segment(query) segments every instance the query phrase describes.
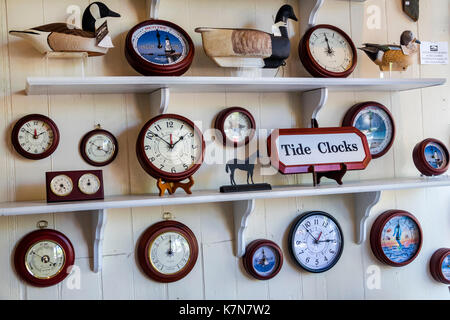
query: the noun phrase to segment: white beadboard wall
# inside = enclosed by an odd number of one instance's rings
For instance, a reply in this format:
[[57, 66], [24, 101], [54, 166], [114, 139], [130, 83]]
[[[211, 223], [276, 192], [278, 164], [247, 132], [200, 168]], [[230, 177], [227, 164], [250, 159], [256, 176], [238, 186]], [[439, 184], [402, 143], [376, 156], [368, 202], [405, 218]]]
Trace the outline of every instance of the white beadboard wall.
[[[393, 268], [382, 265], [373, 257], [368, 240], [360, 246], [355, 243], [354, 209], [351, 195], [259, 200], [249, 222], [248, 239], [266, 238], [278, 242], [285, 254], [285, 264], [277, 277], [265, 282], [252, 279], [245, 273], [240, 260], [234, 256], [233, 222], [230, 203], [110, 210], [103, 250], [103, 270], [97, 274], [92, 272], [92, 232], [89, 214], [54, 214], [8, 217], [0, 217], [0, 265], [0, 299], [450, 299], [448, 287], [434, 281], [428, 271], [429, 258], [437, 248], [450, 246], [450, 188], [385, 191], [367, 223], [369, 229], [377, 215], [388, 209], [397, 208], [410, 211], [420, 220], [425, 235], [421, 253], [413, 263], [403, 268]], [[156, 192], [155, 180], [144, 173], [135, 157], [135, 142], [141, 126], [151, 117], [148, 95], [121, 94], [57, 96], [26, 96], [24, 92], [26, 76], [68, 76], [81, 74], [80, 62], [75, 60], [52, 60], [48, 62], [25, 41], [8, 35], [8, 29], [23, 29], [66, 19], [66, 8], [74, 3], [84, 10], [90, 0], [0, 0], [0, 202], [7, 201], [45, 199], [44, 172], [51, 170], [90, 169], [78, 153], [79, 139], [98, 123], [118, 137], [120, 152], [115, 162], [103, 168], [106, 195]], [[347, 109], [358, 101], [375, 100], [386, 105], [393, 113], [398, 128], [394, 146], [384, 157], [372, 161], [366, 171], [348, 173], [346, 180], [418, 176], [411, 155], [414, 145], [424, 138], [435, 137], [450, 145], [450, 127], [449, 86], [445, 86], [398, 93], [330, 93], [327, 104], [319, 119], [320, 126], [338, 126]], [[233, 76], [233, 71], [216, 67], [203, 52], [200, 35], [193, 31], [196, 26], [249, 27], [269, 31], [277, 9], [286, 2], [293, 6], [301, 22], [291, 24], [292, 52], [285, 68], [276, 76], [306, 76], [296, 52], [301, 28], [306, 23], [307, 13], [300, 7], [304, 0], [161, 0], [159, 17], [179, 24], [191, 35], [196, 47], [195, 59], [186, 76]], [[414, 23], [402, 12], [400, 0], [369, 0], [364, 3], [332, 0], [326, 0], [318, 16], [318, 22], [336, 25], [349, 33], [358, 47], [365, 42], [398, 43], [402, 30], [411, 29], [424, 41], [449, 41], [449, 0], [421, 1], [419, 23]], [[39, 289], [26, 285], [14, 274], [12, 253], [17, 242], [43, 219], [68, 236], [74, 244], [81, 277], [81, 289], [69, 289], [66, 282], [49, 288]], [[148, 279], [137, 266], [134, 250], [139, 237], [148, 226], [160, 220], [164, 211], [171, 211], [176, 219], [188, 225], [196, 234], [200, 247], [199, 257], [194, 270], [185, 278], [172, 284], [161, 284]], [[179, 93], [170, 96], [169, 112], [182, 114], [209, 127], [219, 111], [226, 107], [237, 105], [248, 108], [255, 117], [259, 128], [295, 127], [301, 124], [300, 95], [283, 93]], [[322, 274], [312, 274], [301, 271], [288, 254], [287, 237], [290, 224], [299, 214], [309, 210], [323, 210], [335, 216], [342, 226], [346, 241], [341, 261], [331, 270]], [[109, 7], [122, 14], [122, 18], [108, 20], [115, 47], [105, 57], [88, 58], [86, 76], [138, 75], [124, 59], [124, 40], [129, 29], [146, 18], [146, 1], [128, 0], [105, 0]], [[10, 144], [11, 129], [16, 120], [29, 113], [40, 113], [50, 116], [61, 129], [61, 144], [50, 158], [39, 161], [30, 161], [19, 157]], [[216, 189], [229, 181], [223, 166], [205, 165], [197, 172], [195, 189]], [[397, 73], [392, 77], [449, 77], [449, 65], [427, 66], [413, 65], [407, 72]], [[362, 53], [358, 51], [358, 66], [351, 77], [379, 77], [378, 68]], [[283, 176], [278, 174], [268, 177], [255, 176], [256, 180], [278, 185], [312, 181], [308, 176]], [[366, 286], [368, 267], [378, 265], [381, 272], [381, 288], [371, 290]], [[369, 30], [366, 25], [368, 6], [376, 6], [380, 13], [380, 30]]]

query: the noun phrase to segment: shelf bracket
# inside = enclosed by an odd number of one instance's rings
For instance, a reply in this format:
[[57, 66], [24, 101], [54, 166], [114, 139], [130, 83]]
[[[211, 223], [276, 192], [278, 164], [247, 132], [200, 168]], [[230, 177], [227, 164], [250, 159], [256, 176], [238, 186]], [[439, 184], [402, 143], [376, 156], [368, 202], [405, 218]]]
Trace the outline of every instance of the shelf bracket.
[[319, 112], [325, 104], [328, 98], [328, 88], [322, 88], [303, 92], [301, 96], [302, 104], [303, 126], [304, 128], [313, 127], [313, 123], [317, 123], [317, 118]]
[[150, 93], [150, 105], [152, 109], [157, 107], [154, 106], [158, 106], [158, 114], [164, 114], [167, 112], [170, 96], [170, 89], [168, 88], [162, 88], [157, 90]]
[[147, 5], [148, 15], [149, 19], [158, 19], [159, 9], [160, 0], [147, 0]]
[[235, 236], [236, 246], [236, 254], [238, 258], [244, 256], [246, 247], [245, 235], [245, 231], [247, 227], [248, 222], [248, 218], [254, 210], [255, 204], [255, 199], [245, 200], [233, 201], [234, 221]]
[[369, 192], [355, 193], [354, 197], [354, 205], [356, 224], [356, 243], [361, 244], [365, 241], [366, 237], [366, 221], [369, 216], [372, 209], [379, 201], [381, 196], [381, 191], [372, 191], [374, 192]]
[[107, 221], [107, 209], [101, 209], [93, 211], [92, 218], [92, 222], [94, 234], [93, 257], [93, 270], [96, 274], [102, 270], [102, 260], [103, 248], [104, 232]]
[[311, 10], [308, 21], [308, 29], [316, 25], [317, 17], [319, 9], [321, 8], [324, 2], [324, 0], [316, 0], [315, 3], [314, 7]]

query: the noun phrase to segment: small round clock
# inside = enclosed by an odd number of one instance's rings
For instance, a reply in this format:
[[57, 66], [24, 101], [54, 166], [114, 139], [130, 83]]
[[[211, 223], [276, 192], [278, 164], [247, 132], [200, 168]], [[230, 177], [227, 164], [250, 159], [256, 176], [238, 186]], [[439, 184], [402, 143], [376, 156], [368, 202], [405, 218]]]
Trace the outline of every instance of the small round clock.
[[50, 189], [53, 194], [60, 197], [65, 197], [72, 193], [74, 185], [72, 180], [69, 176], [62, 174], [54, 177], [50, 182]]
[[198, 256], [198, 245], [197, 240], [193, 232], [185, 224], [171, 220], [167, 220], [155, 224], [151, 226], [144, 232], [139, 241], [137, 252], [139, 264], [144, 272], [151, 278], [157, 281], [166, 283], [180, 280], [184, 277], [191, 271], [195, 264]]
[[51, 155], [56, 149], [59, 143], [59, 130], [55, 123], [49, 118], [43, 115], [37, 114], [30, 114], [17, 121], [12, 130], [12, 144], [17, 152], [24, 157], [33, 160], [38, 160], [43, 159]]
[[125, 55], [128, 61], [133, 68], [140, 73], [147, 76], [180, 76], [188, 70], [193, 60], [195, 48], [193, 43], [187, 32], [177, 25], [168, 21], [160, 20], [148, 20], [138, 24], [129, 31], [126, 38], [125, 51]]
[[431, 258], [430, 263], [430, 271], [434, 279], [439, 282], [450, 285], [450, 248], [441, 248], [434, 253]]
[[324, 272], [332, 268], [339, 260], [343, 251], [344, 241], [342, 230], [338, 222], [330, 214], [320, 211], [313, 211], [305, 213], [298, 217], [290, 231], [289, 238], [289, 246], [290, 252], [299, 266], [305, 270], [310, 272], [317, 273]]
[[420, 251], [423, 239], [422, 234], [422, 230], [418, 221], [411, 213], [401, 210], [388, 210], [379, 216], [375, 221], [371, 229], [370, 240], [371, 248], [376, 258], [388, 265], [398, 267], [404, 266], [410, 263], [416, 258]]
[[299, 44], [298, 50], [301, 61], [307, 71], [315, 77], [348, 77], [355, 69], [357, 62], [357, 54], [355, 46], [349, 36], [344, 31], [334, 26], [325, 24], [321, 24], [313, 27], [306, 31]]
[[448, 170], [449, 164], [449, 152], [445, 145], [440, 141], [436, 139], [429, 138], [422, 141], [415, 146], [413, 150], [413, 160], [416, 167], [421, 173], [427, 176], [440, 175], [444, 173]]
[[253, 241], [247, 246], [245, 255], [243, 258], [243, 263], [244, 267], [249, 274], [255, 278], [261, 280], [267, 280], [276, 276], [279, 272], [283, 264], [283, 253], [277, 244], [269, 240], [260, 239]]
[[225, 145], [228, 143], [234, 145], [235, 147], [243, 145], [248, 143], [253, 137], [255, 133], [256, 124], [254, 119], [251, 113], [247, 110], [243, 108], [239, 107], [232, 107], [224, 110], [220, 112], [216, 118], [215, 124], [215, 128], [221, 132], [223, 139], [223, 144]]
[[201, 131], [197, 128], [193, 122], [182, 116], [174, 114], [164, 114], [153, 118], [146, 123], [141, 130], [137, 139], [136, 150], [138, 160], [144, 170], [154, 178], [170, 182], [176, 182], [181, 181], [193, 175], [200, 167], [202, 163], [204, 154], [205, 144]]
[[355, 104], [347, 112], [343, 120], [342, 126], [351, 126], [355, 127], [365, 134], [368, 142], [371, 154], [373, 159], [383, 156], [392, 146], [395, 136], [395, 126], [392, 115], [386, 107], [379, 103], [371, 101]]
[[107, 131], [102, 129], [96, 129], [87, 133], [82, 139], [80, 145], [80, 152], [84, 160], [91, 165], [98, 167], [107, 165], [114, 161], [118, 153], [118, 144], [117, 140], [114, 135]]
[[15, 269], [21, 278], [32, 285], [39, 287], [46, 287], [54, 285], [64, 280], [68, 275], [68, 268], [74, 264], [75, 258], [74, 249], [69, 239], [63, 234], [55, 230], [43, 229], [28, 233], [18, 244], [15, 250], [14, 259]]
[[99, 178], [95, 175], [91, 173], [86, 173], [81, 176], [78, 181], [78, 187], [81, 192], [87, 195], [92, 195], [98, 192], [101, 186], [101, 183]]

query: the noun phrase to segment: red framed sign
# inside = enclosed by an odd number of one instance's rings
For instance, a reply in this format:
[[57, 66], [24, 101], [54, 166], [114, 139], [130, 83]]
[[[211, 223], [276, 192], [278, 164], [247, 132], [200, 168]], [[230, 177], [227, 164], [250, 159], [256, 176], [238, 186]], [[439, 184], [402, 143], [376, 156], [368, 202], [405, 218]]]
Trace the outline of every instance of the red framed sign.
[[267, 139], [268, 153], [271, 159], [272, 166], [277, 167], [280, 173], [285, 174], [320, 172], [336, 171], [341, 170], [342, 163], [346, 165], [347, 170], [361, 170], [366, 168], [371, 159], [370, 150], [365, 135], [360, 131], [353, 127], [331, 127], [327, 128], [309, 128], [277, 129], [273, 131]]

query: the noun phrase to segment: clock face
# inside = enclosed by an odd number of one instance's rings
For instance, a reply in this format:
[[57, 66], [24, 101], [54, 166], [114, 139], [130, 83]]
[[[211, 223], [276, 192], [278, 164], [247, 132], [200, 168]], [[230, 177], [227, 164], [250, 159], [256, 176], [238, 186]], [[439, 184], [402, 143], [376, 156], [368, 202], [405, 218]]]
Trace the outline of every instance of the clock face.
[[443, 260], [441, 267], [441, 270], [442, 274], [447, 281], [450, 281], [450, 255], [447, 255]]
[[58, 196], [63, 197], [67, 196], [68, 195], [72, 192], [73, 188], [73, 183], [71, 179], [71, 178], [66, 175], [58, 175], [53, 178], [50, 183], [50, 188], [53, 193]]
[[252, 139], [254, 135], [255, 125], [255, 121], [253, 117], [249, 111], [243, 108], [239, 107], [232, 107], [224, 110], [218, 115], [216, 121], [215, 126], [217, 130], [219, 130], [224, 138], [224, 145], [226, 145], [227, 141], [235, 146], [240, 146], [247, 143]]
[[110, 163], [116, 158], [118, 150], [118, 144], [116, 138], [109, 132], [105, 130], [100, 129], [96, 129], [87, 133], [83, 138], [80, 147], [80, 152], [85, 161], [92, 165], [97, 166], [102, 166], [106, 165]]
[[278, 254], [271, 247], [267, 246], [263, 246], [258, 248], [254, 254], [252, 261], [252, 265], [256, 273], [261, 276], [267, 276], [271, 274], [276, 269], [278, 262], [279, 264], [278, 258]]
[[413, 160], [416, 167], [423, 175], [430, 176], [435, 176], [440, 175], [446, 172], [449, 166], [449, 158], [450, 156], [448, 150], [444, 144], [440, 141], [432, 138], [428, 138], [416, 144], [413, 150]]
[[99, 179], [96, 175], [90, 173], [86, 173], [79, 178], [78, 185], [80, 191], [85, 194], [90, 195], [94, 194], [98, 192], [101, 186], [101, 183]]
[[443, 146], [435, 142], [430, 142], [426, 144], [424, 151], [425, 158], [427, 162], [431, 167], [435, 169], [439, 169], [443, 168], [448, 165], [448, 160], [445, 152]]
[[253, 240], [247, 247], [243, 259], [243, 264], [245, 269], [250, 275], [259, 280], [267, 280], [276, 276], [279, 272], [283, 264], [283, 254], [279, 246], [272, 241], [263, 239]]
[[159, 272], [166, 275], [174, 274], [186, 267], [190, 257], [190, 249], [188, 241], [182, 234], [175, 232], [165, 232], [156, 237], [149, 249], [149, 255], [152, 266]]
[[29, 273], [34, 277], [40, 279], [48, 279], [52, 278], [61, 272], [65, 264], [65, 253], [62, 247], [56, 242], [48, 240], [44, 240], [35, 243], [31, 246], [26, 254], [25, 266]]
[[290, 249], [297, 263], [304, 269], [311, 272], [323, 272], [328, 270], [336, 264], [340, 257], [343, 250], [343, 236], [339, 225], [333, 217], [323, 212], [311, 212], [303, 215], [298, 219], [291, 231], [290, 242]]

